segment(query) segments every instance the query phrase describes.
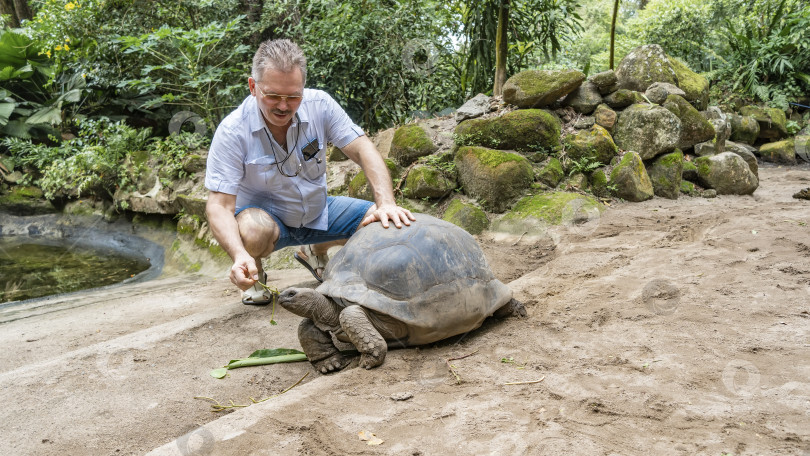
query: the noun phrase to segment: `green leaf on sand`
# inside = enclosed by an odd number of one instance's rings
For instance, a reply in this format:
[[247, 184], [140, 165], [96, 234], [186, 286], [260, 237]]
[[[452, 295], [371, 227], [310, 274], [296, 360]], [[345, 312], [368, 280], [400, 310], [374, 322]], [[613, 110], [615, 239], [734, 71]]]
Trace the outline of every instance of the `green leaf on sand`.
[[212, 370], [210, 374], [212, 377], [220, 379], [225, 377], [229, 369], [283, 363], [307, 361], [307, 356], [302, 352], [294, 349], [280, 348], [276, 349], [266, 349], [258, 350], [251, 354], [248, 358], [231, 360], [227, 365], [222, 368]]
[[228, 369], [226, 368], [217, 368], [219, 369], [215, 369], [210, 372], [210, 375], [215, 378], [220, 379], [224, 378], [228, 373]]

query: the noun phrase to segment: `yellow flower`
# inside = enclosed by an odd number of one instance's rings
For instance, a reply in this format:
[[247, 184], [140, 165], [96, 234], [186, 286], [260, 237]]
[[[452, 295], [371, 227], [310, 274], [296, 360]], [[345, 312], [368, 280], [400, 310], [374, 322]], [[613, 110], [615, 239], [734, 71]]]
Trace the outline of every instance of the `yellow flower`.
[[56, 51], [61, 51], [62, 49], [62, 45], [58, 45], [53, 49]]
[[70, 11], [76, 8], [78, 5], [72, 2], [68, 2], [65, 6], [65, 10], [68, 11]]
[[71, 41], [69, 37], [65, 37], [65, 42], [69, 42]]
[[64, 50], [67, 51], [71, 50], [70, 49], [68, 45], [66, 43], [64, 46]]
[[51, 51], [49, 50], [44, 53], [46, 54], [48, 58], [51, 58]]
[[86, 73], [82, 73], [81, 76], [82, 78], [86, 78]]

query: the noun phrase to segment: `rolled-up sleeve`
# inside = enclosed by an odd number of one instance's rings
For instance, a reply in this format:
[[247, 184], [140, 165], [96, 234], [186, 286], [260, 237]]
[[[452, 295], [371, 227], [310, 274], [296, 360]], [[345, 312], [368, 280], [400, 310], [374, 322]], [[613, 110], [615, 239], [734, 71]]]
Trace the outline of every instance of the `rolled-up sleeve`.
[[242, 138], [226, 125], [220, 125], [215, 134], [210, 147], [207, 162], [205, 186], [209, 190], [229, 194], [236, 195], [244, 174], [245, 147], [240, 144]]
[[365, 134], [363, 130], [351, 120], [351, 119], [335, 100], [328, 96], [324, 98], [325, 108], [325, 112], [329, 114], [326, 117], [326, 130], [327, 140], [339, 148], [343, 148], [350, 143], [356, 138]]

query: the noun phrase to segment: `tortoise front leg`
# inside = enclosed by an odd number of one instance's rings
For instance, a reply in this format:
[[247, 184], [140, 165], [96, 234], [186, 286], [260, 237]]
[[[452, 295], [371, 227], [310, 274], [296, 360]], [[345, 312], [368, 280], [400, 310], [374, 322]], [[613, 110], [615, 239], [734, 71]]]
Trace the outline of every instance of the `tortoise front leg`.
[[369, 319], [364, 309], [358, 305], [351, 305], [342, 310], [339, 317], [341, 326], [350, 341], [357, 349], [361, 353], [360, 366], [366, 369], [370, 369], [381, 365], [384, 361], [387, 351], [387, 345], [385, 340]]
[[340, 351], [333, 343], [329, 333], [319, 329], [311, 319], [305, 319], [300, 322], [298, 332], [299, 340], [304, 352], [311, 363], [317, 370], [324, 374], [340, 370], [350, 363], [350, 359], [343, 356]]

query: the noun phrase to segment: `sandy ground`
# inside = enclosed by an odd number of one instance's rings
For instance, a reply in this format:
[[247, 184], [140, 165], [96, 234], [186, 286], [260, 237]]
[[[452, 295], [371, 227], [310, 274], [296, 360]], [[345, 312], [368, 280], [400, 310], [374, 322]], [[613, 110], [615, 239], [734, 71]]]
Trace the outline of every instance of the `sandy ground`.
[[[390, 351], [384, 366], [368, 371], [353, 367], [332, 376], [318, 375], [307, 362], [239, 369], [220, 381], [209, 376], [209, 370], [260, 348], [299, 347], [295, 333], [300, 318], [276, 308], [277, 327], [269, 324], [271, 309], [243, 306], [227, 279], [171, 278], [99, 292], [89, 292], [0, 311], [0, 384], [2, 453], [11, 455], [120, 454], [306, 455], [587, 454], [603, 455], [668, 454], [773, 454], [810, 455], [810, 202], [790, 197], [810, 184], [810, 167], [760, 168], [761, 185], [754, 195], [617, 203], [586, 225], [559, 229], [547, 237], [480, 237], [494, 271], [528, 307], [529, 318], [487, 322], [477, 331], [430, 346]], [[280, 288], [296, 284], [317, 285], [303, 270], [271, 272]], [[280, 393], [306, 375], [292, 390], [261, 403], [216, 413], [202, 396], [242, 405]], [[360, 430], [374, 433], [383, 443], [372, 447], [357, 437]], [[455, 368], [460, 384], [449, 371], [448, 363]]]

